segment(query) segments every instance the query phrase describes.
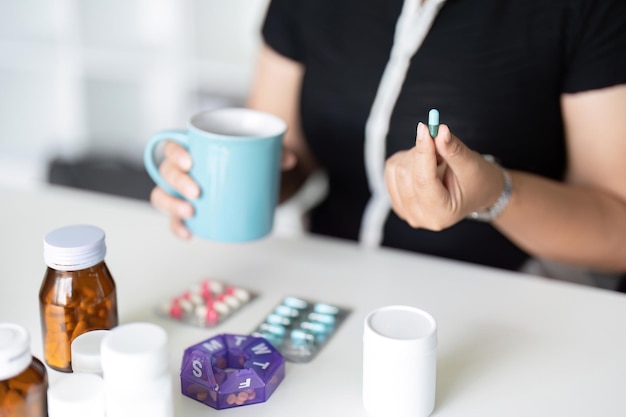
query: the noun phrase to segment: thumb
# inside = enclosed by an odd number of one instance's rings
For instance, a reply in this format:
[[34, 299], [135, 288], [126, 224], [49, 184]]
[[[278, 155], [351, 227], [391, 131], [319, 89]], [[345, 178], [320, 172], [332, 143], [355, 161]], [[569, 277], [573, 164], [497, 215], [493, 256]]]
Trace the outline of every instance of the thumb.
[[451, 133], [448, 126], [444, 124], [440, 125], [438, 134], [435, 140], [435, 146], [438, 153], [441, 157], [454, 172], [462, 171], [465, 165], [472, 160], [473, 151], [468, 148], [461, 140]]
[[281, 169], [284, 171], [288, 171], [294, 168], [297, 163], [297, 157], [295, 153], [283, 146], [283, 150], [281, 160]]
[[437, 161], [436, 150], [427, 128], [425, 124], [420, 122], [417, 127], [415, 146], [412, 150], [414, 157], [414, 173], [425, 179], [430, 179], [436, 172]]

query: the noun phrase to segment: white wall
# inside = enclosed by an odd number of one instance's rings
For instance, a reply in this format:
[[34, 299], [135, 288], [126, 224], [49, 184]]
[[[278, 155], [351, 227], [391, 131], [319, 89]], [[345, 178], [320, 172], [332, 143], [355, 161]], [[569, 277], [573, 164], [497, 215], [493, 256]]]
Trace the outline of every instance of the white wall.
[[88, 151], [123, 155], [139, 159], [143, 145], [151, 134], [160, 129], [183, 126], [187, 116], [200, 108], [230, 102], [242, 102], [248, 89], [259, 41], [259, 28], [268, 0], [0, 0], [0, 181], [24, 185], [44, 179], [46, 162], [59, 154], [71, 157]]

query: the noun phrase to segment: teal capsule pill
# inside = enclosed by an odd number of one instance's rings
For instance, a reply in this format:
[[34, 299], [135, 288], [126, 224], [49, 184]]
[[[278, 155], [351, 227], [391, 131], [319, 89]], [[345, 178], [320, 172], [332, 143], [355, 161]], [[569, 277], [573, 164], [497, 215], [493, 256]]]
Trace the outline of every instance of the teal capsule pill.
[[292, 318], [297, 318], [300, 314], [300, 310], [299, 310], [295, 308], [284, 305], [280, 305], [275, 308], [274, 313], [284, 317]]
[[291, 319], [288, 318], [274, 313], [270, 313], [266, 318], [266, 322], [270, 324], [282, 326], [287, 327], [291, 326]]
[[286, 332], [286, 328], [280, 325], [273, 324], [267, 323], [261, 323], [259, 326], [259, 330], [263, 333], [268, 334], [272, 334], [272, 335], [277, 337], [281, 337], [285, 336]]
[[313, 344], [315, 341], [315, 336], [311, 333], [303, 329], [293, 329], [290, 333], [290, 338], [292, 342], [297, 345], [304, 344]]
[[321, 323], [325, 325], [329, 328], [331, 329], [334, 327], [336, 320], [335, 316], [329, 314], [325, 314], [313, 312], [308, 315], [308, 320], [311, 321]]
[[304, 300], [295, 297], [289, 296], [290, 297], [285, 297], [283, 300], [283, 305], [300, 310], [306, 309], [308, 307], [308, 303]]
[[439, 111], [436, 109], [432, 109], [429, 111], [428, 120], [428, 126], [429, 132], [432, 138], [434, 138], [437, 136], [439, 127]]
[[322, 314], [336, 315], [339, 314], [340, 310], [338, 307], [323, 303], [316, 303], [314, 306], [314, 312]]

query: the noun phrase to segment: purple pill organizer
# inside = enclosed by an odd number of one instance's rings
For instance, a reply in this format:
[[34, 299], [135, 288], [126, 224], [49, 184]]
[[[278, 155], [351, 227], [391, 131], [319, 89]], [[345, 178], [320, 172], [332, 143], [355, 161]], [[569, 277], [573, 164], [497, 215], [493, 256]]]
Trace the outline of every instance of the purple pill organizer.
[[180, 376], [182, 394], [216, 409], [222, 409], [264, 402], [270, 397], [285, 376], [285, 358], [265, 338], [246, 335], [220, 334], [187, 348], [184, 352]]

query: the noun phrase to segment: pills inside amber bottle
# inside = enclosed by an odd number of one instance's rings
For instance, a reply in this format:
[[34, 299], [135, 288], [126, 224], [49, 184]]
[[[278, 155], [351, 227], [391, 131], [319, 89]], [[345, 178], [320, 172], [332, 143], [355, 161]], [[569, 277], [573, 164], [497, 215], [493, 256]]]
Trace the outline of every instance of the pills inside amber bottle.
[[91, 330], [108, 330], [118, 325], [116, 286], [112, 276], [104, 260], [106, 252], [105, 237], [104, 231], [97, 227], [88, 225], [74, 225], [53, 230], [44, 237], [44, 257], [47, 267], [39, 295], [41, 321], [44, 346], [44, 360], [51, 368], [65, 372], [71, 372], [71, 342], [80, 335]]
[[47, 373], [43, 363], [31, 355], [30, 344], [30, 337], [27, 331], [20, 326], [7, 323], [0, 323], [0, 416], [15, 417], [47, 417], [47, 406], [46, 395], [48, 384]]

